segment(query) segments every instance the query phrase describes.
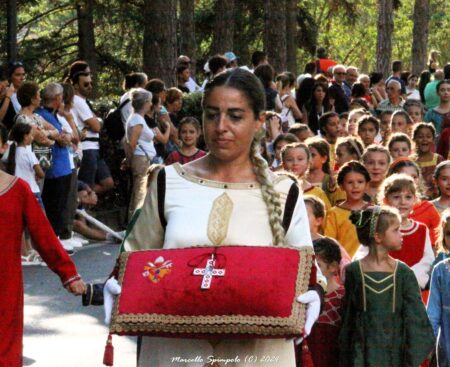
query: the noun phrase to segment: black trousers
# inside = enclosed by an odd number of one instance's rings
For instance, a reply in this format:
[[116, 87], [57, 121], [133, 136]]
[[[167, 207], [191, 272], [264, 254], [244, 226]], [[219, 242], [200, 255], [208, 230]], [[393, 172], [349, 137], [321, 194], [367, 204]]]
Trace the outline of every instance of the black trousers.
[[63, 212], [67, 205], [71, 182], [72, 174], [55, 178], [45, 178], [42, 195], [47, 217], [56, 235], [60, 237], [63, 225]]
[[72, 235], [73, 227], [73, 223], [77, 207], [78, 195], [78, 184], [77, 169], [75, 168], [72, 172], [69, 190], [67, 204], [65, 208], [62, 213], [62, 228], [60, 234], [60, 239], [70, 239]]

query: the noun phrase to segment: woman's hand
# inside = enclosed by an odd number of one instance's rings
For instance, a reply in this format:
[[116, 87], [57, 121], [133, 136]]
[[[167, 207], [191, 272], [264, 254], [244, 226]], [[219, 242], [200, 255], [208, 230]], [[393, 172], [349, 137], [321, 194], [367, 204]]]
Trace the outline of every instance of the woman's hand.
[[303, 337], [296, 340], [296, 344], [298, 344], [311, 333], [311, 329], [318, 318], [320, 313], [321, 301], [318, 293], [314, 290], [311, 290], [297, 297], [297, 302], [301, 303], [306, 305], [306, 318], [303, 333]]
[[16, 91], [15, 86], [14, 88], [13, 84], [11, 84], [6, 88], [5, 93], [5, 97], [6, 97], [10, 99], [12, 96]]
[[86, 291], [86, 286], [83, 280], [80, 279], [70, 283], [65, 288], [71, 293], [78, 296], [84, 294]]
[[106, 281], [103, 291], [104, 297], [104, 303], [105, 321], [105, 325], [109, 325], [111, 321], [112, 311], [115, 297], [121, 293], [121, 287], [115, 278], [111, 278]]

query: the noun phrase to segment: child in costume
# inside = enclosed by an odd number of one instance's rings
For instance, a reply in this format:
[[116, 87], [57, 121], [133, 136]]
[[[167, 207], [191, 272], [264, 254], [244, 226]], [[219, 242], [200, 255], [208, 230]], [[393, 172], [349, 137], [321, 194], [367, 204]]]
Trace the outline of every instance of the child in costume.
[[185, 164], [202, 157], [207, 154], [202, 150], [197, 148], [198, 140], [201, 134], [201, 128], [199, 123], [197, 119], [193, 117], [184, 117], [180, 122], [178, 126], [179, 137], [182, 143], [181, 147], [172, 152], [168, 156], [165, 161], [165, 165], [169, 165], [178, 162], [181, 164]]
[[437, 165], [433, 175], [433, 182], [437, 187], [439, 192], [439, 196], [435, 199], [431, 201], [440, 214], [446, 209], [450, 208], [450, 161], [446, 160]]
[[307, 171], [311, 160], [311, 154], [306, 144], [302, 143], [292, 143], [283, 147], [281, 154], [282, 167], [284, 170], [293, 174], [300, 180], [303, 191], [306, 194], [315, 196], [321, 199], [325, 205], [326, 210], [330, 209], [331, 205], [324, 191], [319, 187], [313, 185], [306, 180], [305, 177]]
[[[56, 273], [60, 278], [64, 287], [70, 292], [79, 295], [85, 292], [85, 286], [74, 264], [63, 248], [53, 231], [39, 204], [27, 183], [19, 178], [11, 176], [0, 170], [0, 236], [2, 240], [2, 255], [0, 259], [0, 277], [3, 281], [0, 290], [0, 348], [0, 366], [15, 367], [22, 367], [23, 309], [23, 283], [21, 265], [21, 241], [23, 231], [26, 225], [36, 249], [52, 271]], [[5, 152], [6, 144], [6, 128], [0, 125], [0, 156]]]
[[346, 200], [330, 209], [327, 214], [324, 229], [324, 234], [337, 240], [344, 248], [351, 257], [355, 254], [360, 244], [356, 233], [356, 229], [352, 223], [348, 220], [351, 214], [352, 210], [358, 210], [368, 206], [369, 202], [365, 201], [365, 191], [367, 186], [370, 181], [370, 175], [364, 166], [360, 163], [356, 161], [349, 161], [339, 170], [338, 177], [338, 183], [340, 187], [346, 194]]
[[415, 126], [413, 133], [413, 138], [415, 145], [415, 154], [414, 158], [420, 169], [426, 186], [425, 195], [430, 198], [435, 198], [438, 194], [437, 190], [433, 182], [433, 174], [437, 165], [445, 159], [439, 154], [433, 152], [433, 147], [436, 134], [434, 126], [430, 123], [420, 123]]
[[350, 219], [357, 229], [359, 241], [369, 248], [369, 254], [361, 260], [352, 263], [346, 268], [345, 290], [342, 325], [339, 337], [339, 355], [341, 366], [352, 367], [371, 367], [388, 366], [392, 367], [419, 366], [431, 351], [434, 343], [433, 332], [420, 296], [420, 290], [413, 272], [402, 262], [394, 259], [388, 254], [392, 251], [401, 249], [402, 243], [402, 235], [400, 231], [401, 218], [397, 209], [386, 207], [374, 206], [363, 210], [353, 212]]
[[426, 225], [428, 229], [432, 246], [434, 249], [438, 236], [438, 230], [441, 220], [439, 213], [430, 201], [423, 199], [423, 193], [421, 189], [425, 187], [421, 174], [420, 169], [416, 163], [409, 158], [402, 157], [395, 160], [390, 167], [387, 175], [388, 177], [396, 173], [402, 173], [412, 177], [418, 190], [418, 198], [409, 217], [411, 219]]
[[430, 320], [436, 337], [438, 338], [437, 345], [437, 358], [439, 366], [448, 366], [450, 361], [450, 267], [450, 210], [446, 210], [442, 215], [441, 230], [438, 246], [438, 255], [436, 259], [437, 264], [433, 269], [431, 280], [430, 295], [428, 300], [427, 311]]
[[[338, 346], [336, 342], [340, 329], [342, 309], [342, 300], [346, 291], [342, 285], [338, 280], [341, 258], [341, 253], [339, 244], [334, 240], [328, 237], [323, 237], [313, 242], [318, 264], [323, 274], [327, 280], [327, 292], [324, 299], [323, 309], [317, 321], [313, 327], [310, 334], [306, 339], [302, 348], [302, 353], [310, 353], [312, 362], [311, 367], [339, 367], [339, 353]], [[306, 361], [306, 358], [301, 359]], [[308, 367], [303, 365], [302, 367]]]
[[434, 260], [434, 255], [431, 244], [428, 228], [422, 223], [414, 221], [409, 217], [417, 200], [416, 194], [417, 190], [413, 179], [405, 174], [394, 174], [385, 180], [380, 195], [380, 201], [399, 210], [401, 217], [401, 225], [400, 230], [403, 237], [403, 244], [401, 249], [393, 251], [389, 254], [394, 258], [400, 260], [407, 264], [413, 271], [421, 288], [424, 289], [428, 282], [432, 264]]
[[366, 193], [368, 196], [368, 200], [374, 203], [376, 203], [377, 196], [381, 185], [386, 176], [389, 166], [391, 162], [391, 157], [389, 153], [388, 149], [380, 145], [375, 145], [375, 144], [366, 148], [361, 158], [361, 161], [367, 169], [370, 175], [370, 182], [367, 188]]

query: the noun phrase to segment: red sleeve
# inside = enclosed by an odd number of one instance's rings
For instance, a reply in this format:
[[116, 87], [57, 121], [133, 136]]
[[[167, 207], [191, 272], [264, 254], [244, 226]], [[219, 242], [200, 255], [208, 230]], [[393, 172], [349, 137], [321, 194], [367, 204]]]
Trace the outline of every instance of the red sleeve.
[[447, 128], [442, 131], [437, 145], [436, 152], [446, 159], [448, 156], [449, 148], [450, 132], [450, 128]]
[[439, 236], [439, 231], [440, 223], [441, 219], [439, 213], [434, 206], [430, 203], [431, 205], [428, 210], [429, 220], [430, 225], [429, 228], [430, 239], [433, 247], [435, 247], [436, 244]]
[[166, 166], [170, 165], [176, 162], [174, 155], [175, 152], [173, 152], [169, 154], [164, 163], [165, 163]]
[[20, 182], [23, 188], [23, 210], [24, 220], [34, 243], [35, 248], [41, 256], [50, 269], [59, 276], [64, 286], [80, 278], [74, 263], [62, 247], [42, 209], [39, 205], [35, 197], [26, 183]]

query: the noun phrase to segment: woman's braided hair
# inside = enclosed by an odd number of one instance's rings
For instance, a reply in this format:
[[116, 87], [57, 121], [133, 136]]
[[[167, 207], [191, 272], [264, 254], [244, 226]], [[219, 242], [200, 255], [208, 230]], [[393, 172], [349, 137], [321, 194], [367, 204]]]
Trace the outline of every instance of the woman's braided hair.
[[[285, 244], [285, 233], [282, 224], [282, 208], [279, 193], [275, 190], [274, 186], [267, 163], [260, 153], [260, 141], [264, 136], [264, 130], [262, 129], [254, 136], [250, 149], [250, 158], [253, 165], [255, 174], [260, 185], [263, 199], [267, 206], [269, 221], [272, 233], [272, 241], [275, 246], [280, 246]], [[230, 70], [219, 74], [205, 86], [202, 106], [205, 107], [205, 102], [212, 90], [217, 87], [229, 87], [240, 91], [247, 99], [247, 101], [254, 113], [255, 118], [258, 118], [265, 109], [265, 95], [263, 87], [259, 79], [253, 73], [237, 68], [239, 69]]]

